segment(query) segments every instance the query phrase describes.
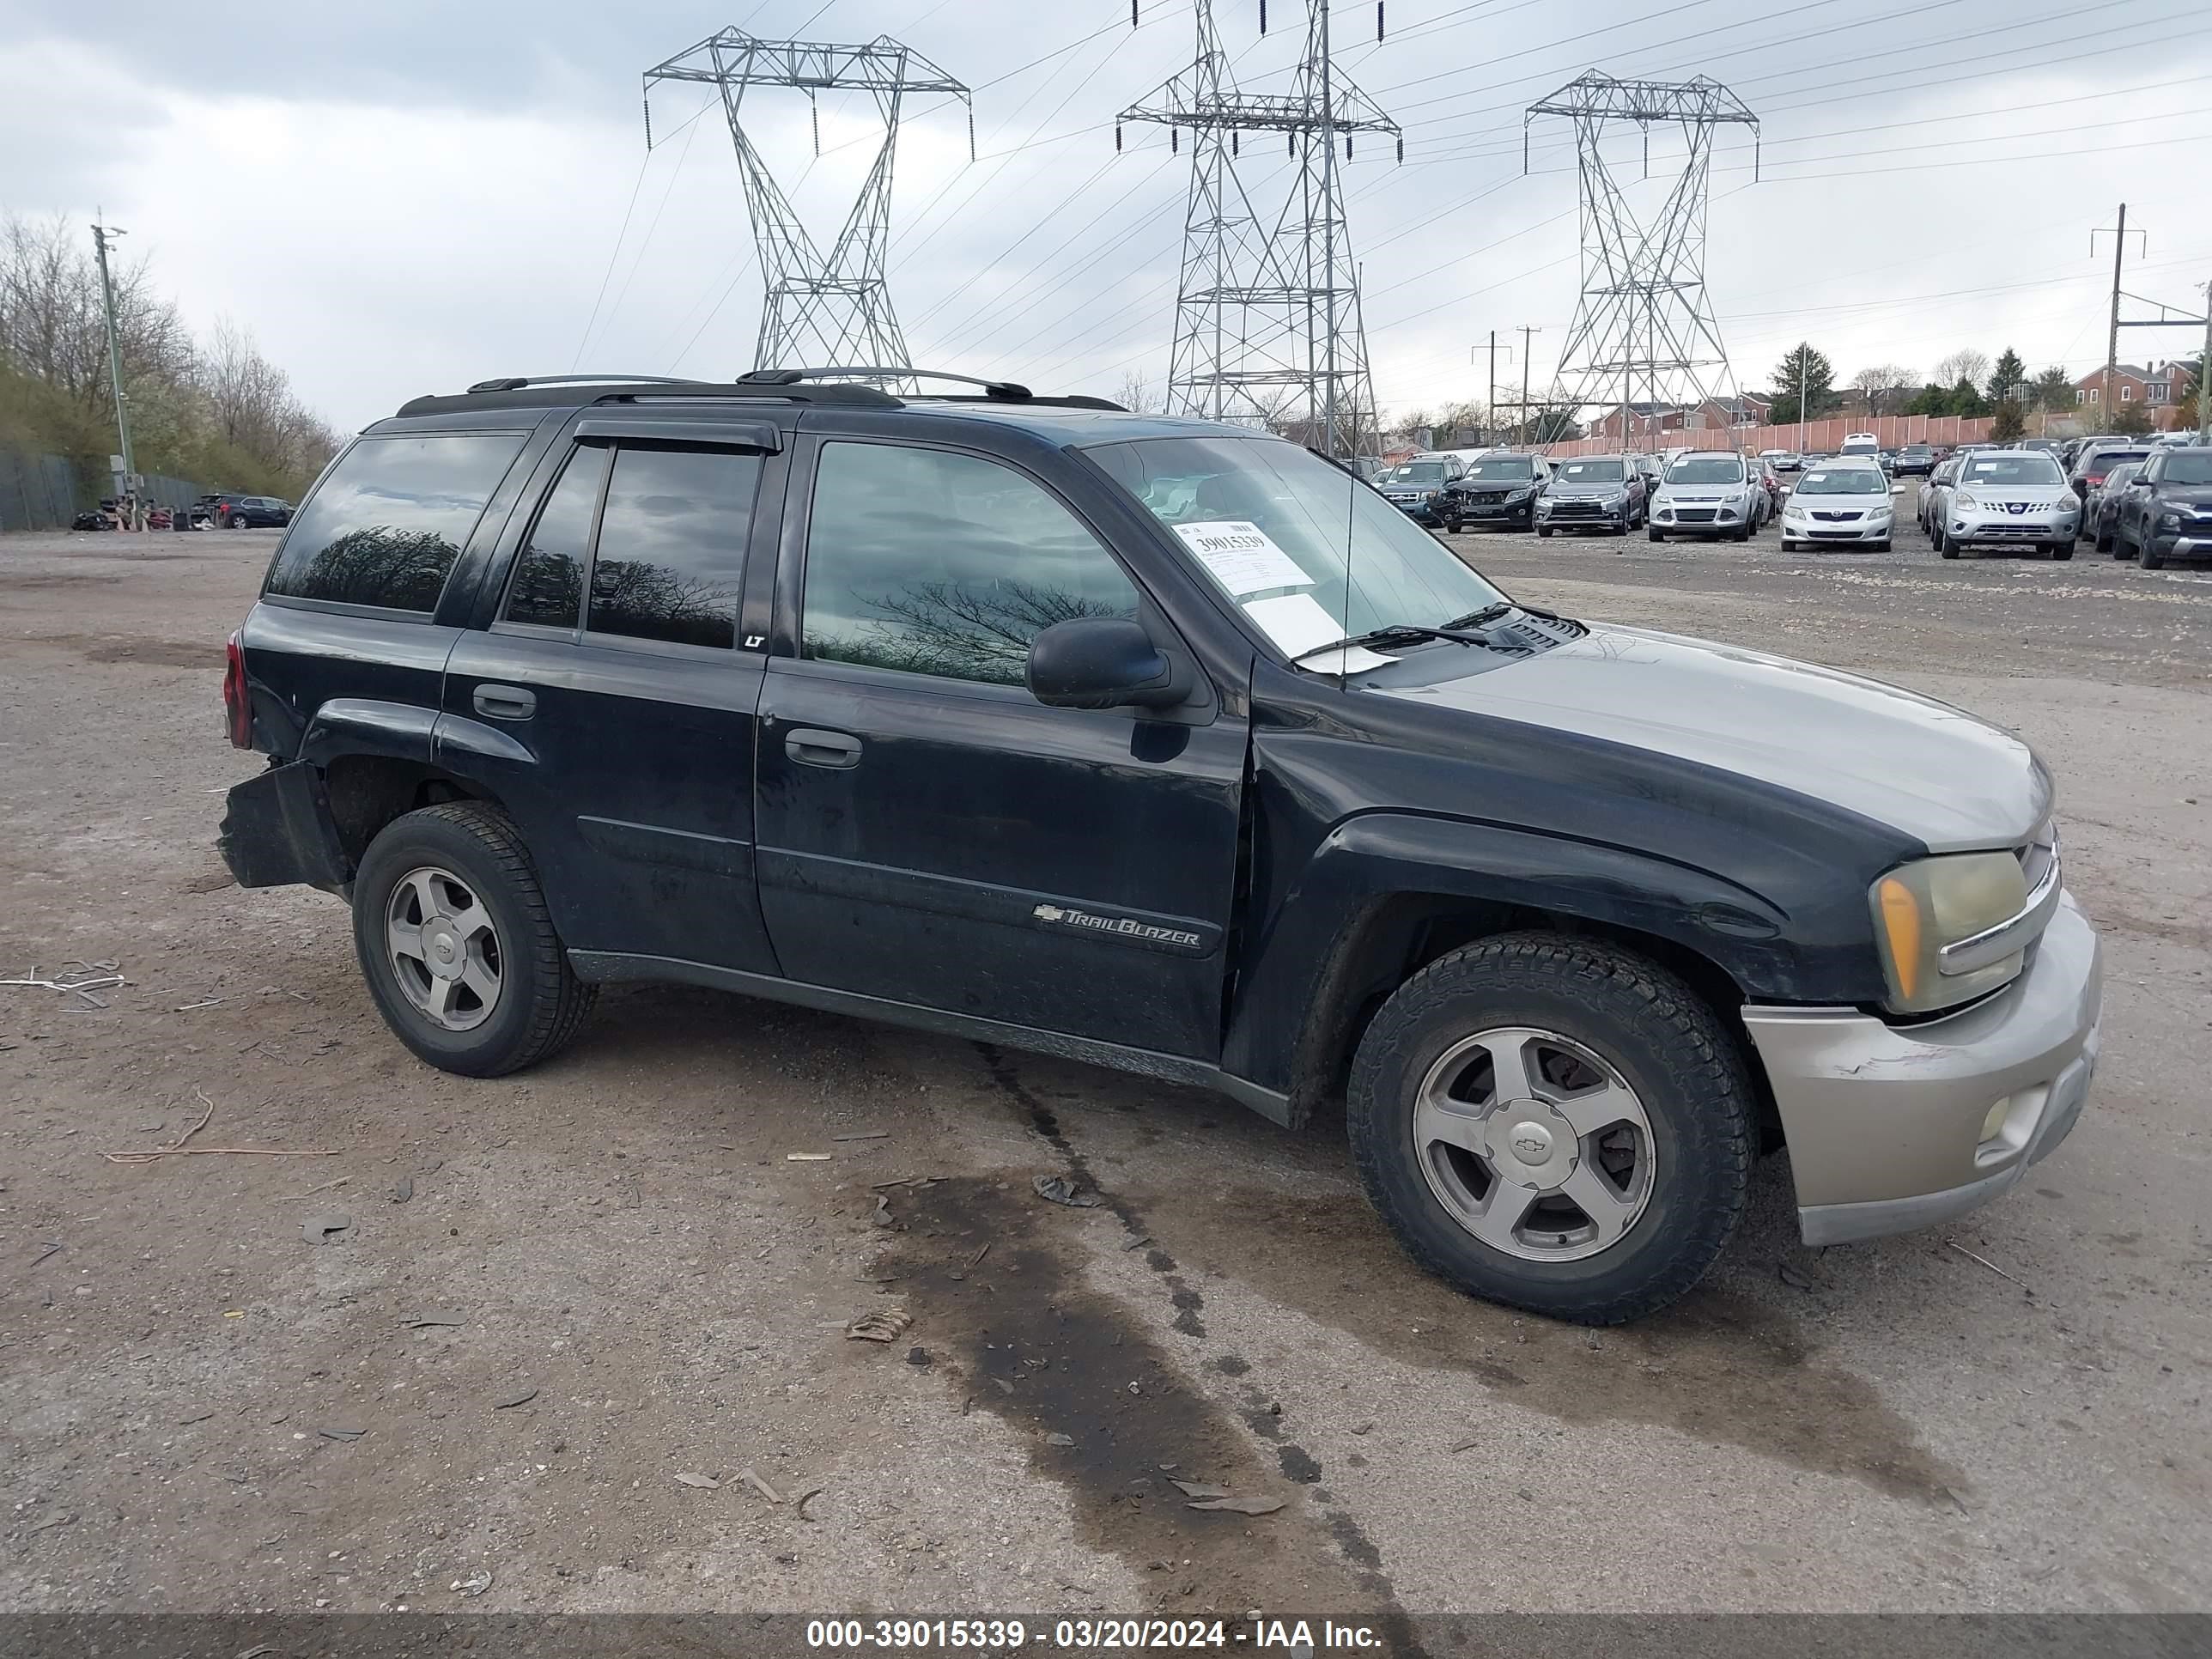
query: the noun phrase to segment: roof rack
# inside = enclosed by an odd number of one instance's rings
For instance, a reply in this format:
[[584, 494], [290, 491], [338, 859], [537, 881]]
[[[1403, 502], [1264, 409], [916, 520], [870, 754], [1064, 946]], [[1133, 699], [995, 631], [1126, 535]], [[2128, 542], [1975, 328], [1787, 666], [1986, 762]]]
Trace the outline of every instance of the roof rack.
[[945, 392], [926, 394], [934, 401], [977, 401], [1124, 412], [1123, 406], [1105, 399], [1077, 394], [1058, 397], [1039, 396], [1023, 385], [933, 370], [884, 367], [834, 367], [812, 368], [752, 370], [727, 383], [675, 377], [613, 374], [499, 377], [475, 382], [459, 394], [432, 394], [411, 399], [396, 412], [401, 417], [511, 407], [545, 407], [669, 398], [745, 398], [895, 408], [909, 402], [863, 380], [939, 380], [981, 389], [979, 393]]

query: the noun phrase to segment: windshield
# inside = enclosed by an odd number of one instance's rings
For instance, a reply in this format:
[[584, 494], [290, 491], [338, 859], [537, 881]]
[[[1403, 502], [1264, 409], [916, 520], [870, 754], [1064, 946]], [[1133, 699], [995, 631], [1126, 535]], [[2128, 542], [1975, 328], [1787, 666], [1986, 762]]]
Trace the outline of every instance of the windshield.
[[2064, 480], [2056, 463], [2039, 452], [2021, 452], [1978, 455], [1966, 465], [1962, 481], [1971, 483], [2022, 485], [2059, 485]]
[[1393, 481], [1411, 482], [1431, 482], [1442, 480], [1445, 475], [1444, 464], [1439, 461], [1418, 461], [1401, 464], [1389, 476]]
[[1742, 483], [1745, 478], [1745, 469], [1740, 457], [1686, 457], [1674, 464], [1666, 472], [1666, 482], [1671, 484], [1714, 484]]
[[2125, 462], [2139, 462], [2148, 459], [2148, 451], [2145, 449], [2108, 449], [2096, 453], [2083, 464], [2083, 470], [2089, 474], [2103, 475], [2112, 467]]
[[1626, 465], [1619, 460], [1567, 461], [1557, 469], [1557, 477], [1565, 482], [1590, 483], [1622, 482]]
[[1465, 476], [1471, 479], [1494, 481], [1514, 481], [1525, 480], [1534, 476], [1534, 458], [1527, 456], [1485, 459], [1472, 465]]
[[1289, 655], [1397, 623], [1440, 626], [1503, 601], [1504, 596], [1381, 496], [1300, 447], [1267, 437], [1144, 439], [1091, 447], [1083, 452], [1177, 536], [1202, 569]]
[[2212, 451], [2196, 451], [2189, 453], [2169, 455], [2161, 477], [2163, 482], [2194, 485], [2212, 484]]
[[1806, 474], [1796, 487], [1795, 495], [1888, 495], [1888, 483], [1878, 471], [1863, 465], [1816, 469]]

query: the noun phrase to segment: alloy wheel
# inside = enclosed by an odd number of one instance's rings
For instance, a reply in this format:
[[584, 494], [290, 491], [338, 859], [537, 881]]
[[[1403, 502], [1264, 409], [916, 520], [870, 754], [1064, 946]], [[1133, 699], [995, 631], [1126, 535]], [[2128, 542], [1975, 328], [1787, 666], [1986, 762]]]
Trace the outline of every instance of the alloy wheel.
[[448, 869], [423, 866], [408, 872], [394, 885], [386, 906], [385, 927], [387, 955], [399, 987], [417, 1012], [449, 1031], [471, 1030], [491, 1017], [499, 1002], [503, 983], [504, 951], [490, 914], [471, 886]]

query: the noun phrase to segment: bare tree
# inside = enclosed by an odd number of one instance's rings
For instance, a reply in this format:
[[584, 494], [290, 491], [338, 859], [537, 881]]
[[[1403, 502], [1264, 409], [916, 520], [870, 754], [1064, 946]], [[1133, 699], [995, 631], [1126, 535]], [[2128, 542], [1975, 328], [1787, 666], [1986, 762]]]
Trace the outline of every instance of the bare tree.
[[[112, 415], [100, 272], [88, 235], [78, 234], [61, 217], [40, 222], [12, 216], [0, 222], [0, 358], [87, 408]], [[177, 382], [191, 362], [191, 339], [175, 307], [154, 291], [145, 260], [111, 259], [118, 336], [127, 391], [143, 381]]]
[[1986, 353], [1972, 348], [1962, 348], [1944, 357], [1936, 366], [1934, 378], [1936, 383], [1947, 387], [1956, 386], [1962, 380], [1978, 387], [1988, 380], [1993, 362]]
[[1162, 411], [1165, 403], [1164, 393], [1136, 370], [1126, 370], [1112, 400], [1133, 412], [1154, 413]]
[[1881, 364], [1863, 368], [1855, 374], [1849, 384], [1866, 398], [1870, 411], [1876, 415], [1891, 412], [1918, 386], [1914, 369], [1894, 364]]

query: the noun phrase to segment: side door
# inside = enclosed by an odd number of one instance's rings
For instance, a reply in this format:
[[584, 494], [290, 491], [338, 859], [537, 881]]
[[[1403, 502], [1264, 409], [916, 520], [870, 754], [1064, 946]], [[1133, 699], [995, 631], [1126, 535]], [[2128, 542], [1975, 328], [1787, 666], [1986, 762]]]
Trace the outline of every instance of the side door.
[[625, 432], [623, 422], [585, 420], [577, 441], [556, 443], [540, 466], [537, 512], [519, 512], [493, 571], [505, 574], [487, 625], [463, 635], [447, 665], [439, 762], [496, 790], [521, 829], [569, 949], [612, 958], [595, 965], [613, 977], [682, 976], [681, 963], [774, 973], [754, 884], [751, 764], [763, 659], [738, 647], [737, 628], [750, 546], [771, 547], [781, 477], [772, 426], [750, 441], [672, 440]]
[[1200, 677], [1194, 703], [1164, 714], [1048, 708], [1024, 684], [1028, 643], [1045, 625], [1075, 617], [1137, 616], [1164, 651], [1184, 648], [1157, 604], [1068, 495], [1074, 464], [1055, 452], [1032, 465], [976, 447], [889, 438], [854, 426], [799, 437], [758, 738], [758, 865], [763, 915], [786, 975], [809, 983], [995, 1022], [1208, 1060], [1218, 1054], [1248, 732], [1242, 692], [1231, 702]]

